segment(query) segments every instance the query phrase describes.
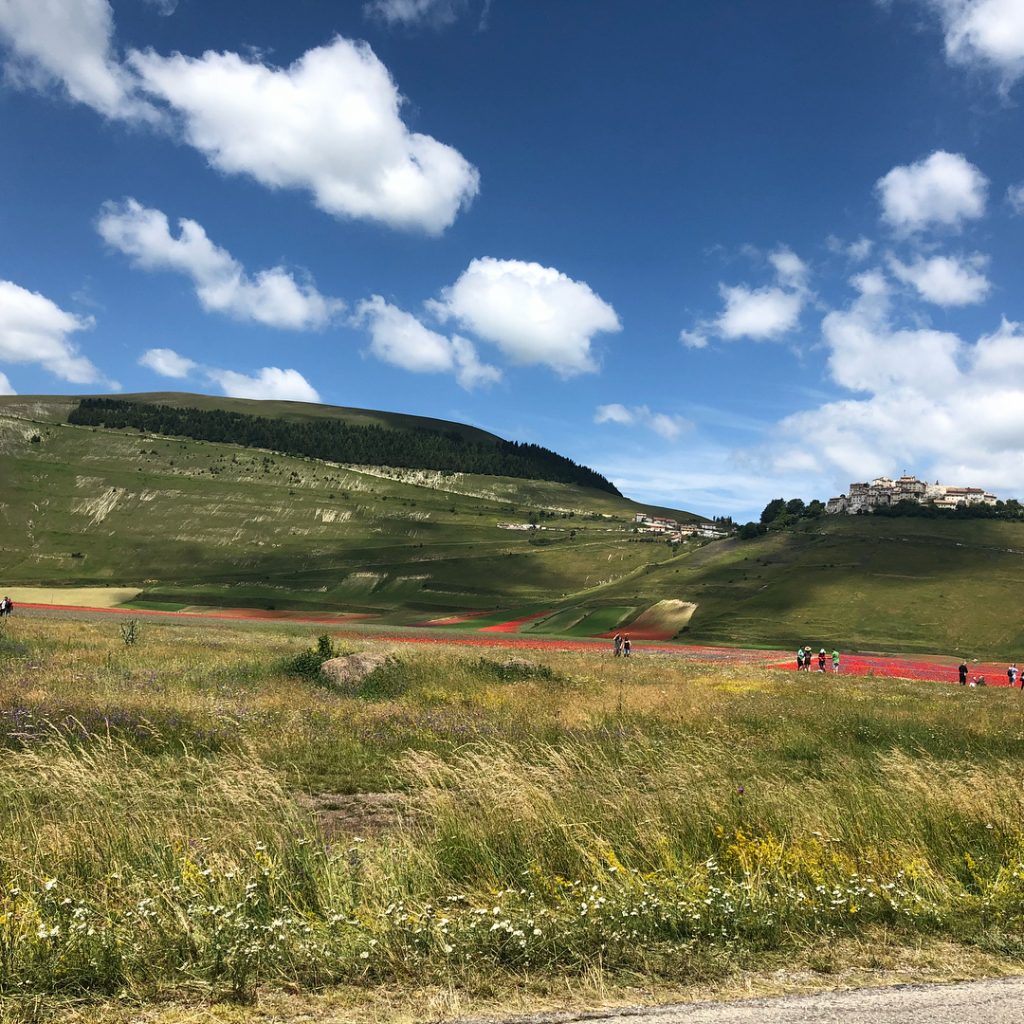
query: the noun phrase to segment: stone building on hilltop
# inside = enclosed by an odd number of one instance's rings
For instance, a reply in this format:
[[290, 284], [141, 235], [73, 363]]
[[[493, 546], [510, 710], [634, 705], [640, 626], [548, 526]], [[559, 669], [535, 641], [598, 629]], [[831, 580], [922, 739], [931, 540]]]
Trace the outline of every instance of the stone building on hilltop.
[[997, 497], [981, 488], [930, 484], [908, 474], [894, 480], [887, 477], [879, 477], [868, 483], [850, 483], [849, 493], [828, 499], [825, 511], [830, 514], [853, 514], [872, 511], [876, 508], [894, 505], [902, 501], [914, 501], [921, 504], [931, 503], [940, 508], [954, 508], [961, 504], [997, 504]]

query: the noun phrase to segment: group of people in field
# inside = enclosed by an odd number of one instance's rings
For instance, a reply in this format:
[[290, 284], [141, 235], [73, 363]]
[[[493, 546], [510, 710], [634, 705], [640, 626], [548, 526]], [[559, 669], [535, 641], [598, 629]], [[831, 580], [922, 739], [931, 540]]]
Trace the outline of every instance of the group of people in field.
[[[830, 660], [832, 673], [840, 672], [840, 652], [834, 648], [829, 659], [825, 647], [821, 647], [817, 655], [817, 671], [825, 673]], [[815, 658], [811, 647], [807, 645], [797, 649], [796, 661], [797, 671], [811, 671]]]
[[[958, 672], [960, 685], [974, 687], [987, 685], [984, 675], [976, 676], [968, 682], [969, 667], [964, 659], [959, 666]], [[1024, 675], [1015, 662], [1007, 667], [1006, 673], [1010, 689], [1019, 687], [1024, 692]]]
[[13, 612], [14, 604], [9, 596], [4, 596], [0, 601], [0, 618], [8, 616]]
[[617, 632], [613, 638], [613, 652], [615, 657], [631, 657], [631, 641], [628, 633], [624, 635]]

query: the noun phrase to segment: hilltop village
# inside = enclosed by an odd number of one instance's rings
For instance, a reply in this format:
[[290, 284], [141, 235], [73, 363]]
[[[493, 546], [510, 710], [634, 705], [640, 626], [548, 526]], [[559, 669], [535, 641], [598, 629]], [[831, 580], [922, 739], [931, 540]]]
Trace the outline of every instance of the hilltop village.
[[995, 505], [998, 501], [997, 497], [981, 488], [943, 485], [939, 483], [930, 484], [909, 474], [894, 480], [887, 477], [879, 477], [868, 483], [850, 483], [849, 494], [844, 494], [828, 499], [825, 510], [829, 514], [854, 514], [872, 511], [877, 508], [891, 506], [903, 501], [911, 501], [920, 504], [932, 504], [938, 508], [954, 509], [961, 505]]

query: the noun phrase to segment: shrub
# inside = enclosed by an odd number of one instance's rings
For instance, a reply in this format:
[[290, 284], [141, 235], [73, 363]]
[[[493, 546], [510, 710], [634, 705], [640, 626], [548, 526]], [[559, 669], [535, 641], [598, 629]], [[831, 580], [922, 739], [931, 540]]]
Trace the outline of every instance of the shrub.
[[541, 664], [534, 664], [518, 658], [512, 658], [502, 661], [481, 657], [475, 664], [476, 670], [482, 674], [492, 676], [503, 682], [513, 682], [534, 679], [551, 680], [557, 677], [549, 666]]
[[141, 628], [138, 618], [129, 618], [121, 622], [120, 627], [120, 635], [122, 640], [126, 647], [133, 647], [139, 641], [141, 634]]
[[317, 638], [316, 647], [302, 652], [286, 660], [282, 669], [290, 674], [309, 679], [317, 679], [320, 674], [320, 670], [323, 663], [337, 656], [341, 653], [335, 646], [329, 635], [324, 634]]

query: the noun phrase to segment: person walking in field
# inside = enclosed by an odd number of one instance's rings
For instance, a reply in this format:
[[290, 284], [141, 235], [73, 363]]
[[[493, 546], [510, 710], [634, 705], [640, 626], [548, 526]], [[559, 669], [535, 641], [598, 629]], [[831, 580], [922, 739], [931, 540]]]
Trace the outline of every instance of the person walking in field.
[[807, 645], [804, 649], [804, 669], [807, 673], [811, 671], [812, 658], [813, 658], [811, 646]]
[[1019, 670], [1015, 662], [1007, 668], [1007, 675], [1009, 682], [1009, 686], [1012, 688], [1016, 687], [1019, 674]]
[[623, 652], [623, 656], [628, 658], [631, 654], [631, 641], [629, 636], [627, 633], [623, 639], [622, 644]]
[[966, 686], [969, 669], [965, 661], [962, 661], [958, 668], [959, 676], [959, 684], [962, 686]]
[[822, 673], [826, 672], [826, 649], [820, 648], [818, 656], [818, 671]]
[[802, 647], [799, 647], [796, 653], [796, 659], [797, 671], [802, 671], [804, 666], [804, 651]]
[[834, 649], [831, 656], [832, 662], [832, 669], [833, 673], [839, 673], [840, 669], [840, 654], [837, 649]]
[[12, 613], [14, 605], [9, 596], [5, 596], [1, 602], [0, 600], [0, 615], [4, 616], [8, 616]]
[[616, 633], [613, 639], [613, 648], [615, 657], [619, 657], [622, 651], [623, 639], [620, 633]]

